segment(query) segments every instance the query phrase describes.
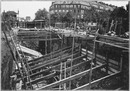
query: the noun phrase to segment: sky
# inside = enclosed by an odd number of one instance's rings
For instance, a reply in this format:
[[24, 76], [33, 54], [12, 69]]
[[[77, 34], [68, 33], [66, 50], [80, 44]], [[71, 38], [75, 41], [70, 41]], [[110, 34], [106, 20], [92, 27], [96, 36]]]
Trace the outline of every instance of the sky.
[[[5, 13], [7, 11], [13, 11], [18, 12], [19, 9], [19, 17], [21, 17], [25, 18], [26, 16], [30, 16], [32, 20], [33, 19], [35, 18], [35, 13], [40, 9], [46, 8], [47, 11], [49, 11], [49, 7], [51, 6], [52, 2], [53, 1], [2, 1], [1, 4], [1, 11], [2, 13], [5, 9]], [[124, 6], [125, 7], [127, 3], [128, 5], [128, 1], [102, 1], [105, 3], [114, 5], [119, 6], [117, 7]]]

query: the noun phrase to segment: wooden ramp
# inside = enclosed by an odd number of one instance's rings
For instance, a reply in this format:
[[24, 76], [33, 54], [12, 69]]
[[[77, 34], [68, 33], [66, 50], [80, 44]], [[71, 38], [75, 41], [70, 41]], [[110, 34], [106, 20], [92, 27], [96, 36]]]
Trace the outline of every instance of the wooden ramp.
[[16, 47], [18, 50], [31, 55], [36, 57], [40, 57], [43, 56], [41, 53], [31, 49], [23, 46], [21, 45], [17, 45], [17, 47]]

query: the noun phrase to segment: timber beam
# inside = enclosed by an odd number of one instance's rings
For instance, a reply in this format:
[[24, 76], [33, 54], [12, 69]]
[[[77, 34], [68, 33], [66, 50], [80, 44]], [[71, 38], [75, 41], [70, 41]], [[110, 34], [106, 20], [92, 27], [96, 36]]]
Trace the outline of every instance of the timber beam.
[[113, 43], [109, 43], [101, 41], [95, 40], [95, 42], [101, 43], [111, 46], [123, 49], [129, 50], [129, 48], [124, 46], [118, 45]]
[[[90, 68], [89, 70], [86, 70], [77, 74], [76, 74], [64, 79], [53, 83], [42, 87], [35, 90], [48, 90], [54, 87], [69, 81], [76, 79], [85, 75], [90, 72]], [[102, 64], [104, 65], [97, 66], [92, 68], [92, 70], [94, 70], [98, 68], [99, 69], [107, 66], [105, 65], [107, 64]]]
[[[36, 59], [30, 60], [27, 62], [29, 63], [40, 60], [42, 60], [42, 58], [49, 57], [53, 54], [53, 55], [56, 54], [61, 54], [59, 52], [63, 51], [66, 52], [71, 49], [73, 48], [70, 46], [69, 47], [61, 49], [57, 51], [49, 53], [50, 54], [43, 55], [43, 56]], [[80, 48], [80, 46], [79, 46], [78, 46], [74, 48], [74, 51], [77, 51], [75, 50]], [[54, 57], [55, 57], [55, 56], [54, 55]]]
[[[55, 58], [49, 60], [45, 59], [42, 63], [41, 61], [43, 60], [39, 60], [36, 62], [32, 64], [36, 64], [35, 65], [30, 67], [32, 69], [42, 65], [43, 64], [49, 63], [49, 62], [57, 60], [65, 57], [70, 55], [72, 54], [66, 53], [65, 53], [62, 55], [59, 54], [59, 56]], [[78, 52], [79, 51], [74, 51], [74, 53]], [[70, 51], [72, 50], [68, 50], [68, 52]], [[65, 52], [67, 52], [66, 50]], [[80, 52], [79, 53], [80, 55]], [[49, 58], [50, 58], [50, 57], [49, 56]], [[30, 65], [29, 64], [29, 66], [30, 66]]]
[[[30, 78], [32, 78], [39, 75], [43, 74], [44, 72], [48, 72], [52, 70], [52, 69], [55, 70], [59, 70], [60, 68], [60, 64], [59, 64], [55, 66], [52, 66], [52, 67], [39, 72], [35, 73], [31, 75], [30, 74]], [[72, 69], [74, 69], [79, 66], [83, 64], [90, 64], [90, 60], [88, 61], [84, 61], [73, 66], [72, 65]], [[70, 69], [70, 67], [66, 68], [66, 71], [69, 71]], [[66, 65], [67, 64], [68, 64], [72, 61], [67, 61]], [[25, 80], [27, 77], [24, 77]], [[64, 68], [63, 72], [65, 70]], [[74, 59], [74, 61], [75, 61], [75, 60]]]
[[44, 38], [40, 37], [26, 37], [18, 39], [21, 41], [21, 40], [24, 41], [24, 40], [28, 41], [33, 40], [44, 41], [57, 40], [62, 40], [60, 38], [56, 38], [46, 39], [43, 37]]
[[97, 85], [102, 81], [106, 79], [108, 79], [114, 76], [119, 76], [120, 74], [120, 72], [116, 72], [118, 73], [114, 73], [101, 78], [91, 82], [91, 84], [89, 84], [89, 83], [79, 87], [75, 89], [72, 90], [90, 90], [92, 86], [93, 87]]
[[[50, 56], [52, 55], [50, 55], [43, 58], [38, 59], [40, 60], [34, 61], [29, 63], [29, 67], [30, 66], [34, 64], [41, 63], [39, 62], [46, 63], [47, 60], [51, 59]], [[60, 54], [63, 54], [71, 52], [71, 49], [69, 49], [62, 52], [56, 53], [55, 52], [52, 56], [52, 58], [56, 58], [57, 57], [62, 55]]]
[[[36, 84], [38, 82], [42, 81], [42, 80], [54, 77], [56, 74], [57, 73], [51, 73], [51, 74], [44, 76], [40, 78], [38, 78], [34, 80], [31, 81], [31, 84]], [[79, 66], [85, 63], [90, 64], [91, 61], [86, 61], [82, 62], [76, 65], [72, 66], [72, 69], [74, 69]], [[66, 72], [70, 71], [71, 67], [70, 67], [66, 69]], [[27, 85], [29, 85], [29, 82], [27, 82]], [[63, 72], [65, 70], [64, 68]], [[58, 72], [58, 71], [57, 70], [57, 72]], [[60, 74], [60, 71], [59, 72]], [[31, 76], [30, 75], [30, 77], [31, 77]]]
[[52, 52], [48, 54], [44, 55], [41, 57], [31, 60], [28, 61], [28, 63], [36, 61], [46, 57], [48, 57], [53, 54], [59, 53], [61, 51], [67, 50], [73, 47], [70, 46], [65, 48], [64, 48], [54, 52]]
[[34, 65], [35, 66], [30, 66], [31, 69], [33, 69], [39, 66], [44, 65], [53, 61], [61, 59], [59, 58], [62, 57], [61, 58], [69, 56], [71, 54], [63, 54], [65, 55], [59, 56], [59, 57], [48, 60], [43, 61], [45, 62], [40, 62]]
[[54, 73], [52, 73], [48, 75], [44, 76], [40, 78], [34, 79], [36, 80], [32, 80], [29, 82], [31, 83], [27, 82], [27, 85], [31, 84], [29, 83], [33, 84], [37, 84], [37, 83], [46, 79], [48, 79], [53, 77], [57, 74], [56, 73], [55, 71]]
[[[55, 76], [57, 74], [55, 73], [51, 73], [51, 74], [44, 76], [40, 78], [38, 78], [34, 80], [31, 81], [31, 84], [36, 84], [38, 82], [42, 81], [42, 80], [51, 78]], [[85, 61], [80, 63], [73, 66], [72, 65], [72, 69], [74, 69], [79, 66], [85, 64], [83, 63], [90, 64], [91, 61], [89, 60], [90, 61]], [[68, 67], [66, 70], [66, 72], [70, 71], [71, 67]], [[27, 85], [29, 85], [29, 82], [27, 82]], [[62, 70], [63, 71], [66, 69]], [[60, 73], [60, 72], [59, 71], [59, 73]], [[30, 77], [31, 79], [31, 76]]]
[[41, 66], [31, 69], [30, 72], [33, 71], [34, 71], [44, 68], [46, 66], [53, 65], [60, 62], [63, 62], [68, 61], [66, 60], [72, 57], [72, 55], [75, 57], [79, 55], [79, 51], [78, 53], [76, 53], [69, 56], [65, 56], [64, 58], [60, 58], [57, 60], [55, 60], [55, 61], [51, 59], [51, 60], [46, 63], [41, 65]]

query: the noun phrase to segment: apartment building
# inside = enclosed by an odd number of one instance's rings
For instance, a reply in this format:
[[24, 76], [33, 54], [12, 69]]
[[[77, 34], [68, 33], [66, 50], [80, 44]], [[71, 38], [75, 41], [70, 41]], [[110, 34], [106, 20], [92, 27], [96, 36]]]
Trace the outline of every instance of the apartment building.
[[103, 12], [101, 11], [106, 10], [114, 11], [112, 10], [116, 7], [115, 6], [111, 6], [101, 2], [93, 1], [56, 1], [51, 3], [53, 4], [50, 6], [50, 12], [53, 13], [58, 12], [56, 13], [63, 12], [65, 13], [70, 12], [74, 13], [74, 16], [76, 13], [78, 18], [82, 18], [84, 13], [86, 9], [89, 10], [93, 7], [94, 8], [99, 12]]

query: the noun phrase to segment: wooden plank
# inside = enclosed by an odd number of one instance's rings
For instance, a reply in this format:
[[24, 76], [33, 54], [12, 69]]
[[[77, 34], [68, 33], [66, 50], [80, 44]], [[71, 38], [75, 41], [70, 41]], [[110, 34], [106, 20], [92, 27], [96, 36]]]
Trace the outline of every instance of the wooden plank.
[[[33, 71], [38, 70], [45, 67], [45, 66], [52, 65], [53, 63], [53, 65], [57, 63], [67, 61], [67, 59], [71, 58], [72, 55], [68, 56], [67, 56], [61, 59], [59, 58], [60, 59], [54, 61], [52, 60], [48, 62], [50, 63], [46, 63], [40, 66], [30, 70], [30, 72]], [[79, 55], [79, 51], [78, 53], [73, 54], [74, 56], [75, 57]]]
[[[48, 60], [43, 61], [45, 62], [38, 62], [40, 63], [33, 65], [35, 66], [31, 66], [31, 69], [35, 68], [43, 64], [49, 63], [56, 60], [61, 60], [59, 59], [64, 58], [72, 54], [67, 53], [65, 54], [64, 54], [61, 56], [59, 56], [55, 58]], [[77, 52], [73, 53], [76, 54], [76, 53]], [[79, 53], [78, 51], [77, 53]]]
[[28, 61], [28, 63], [35, 61], [36, 61], [45, 57], [47, 57], [53, 54], [59, 53], [60, 51], [67, 50], [71, 48], [71, 46], [64, 48], [57, 51], [52, 52], [48, 54], [44, 55], [41, 57], [31, 60]]
[[123, 49], [129, 50], [129, 48], [128, 47], [124, 47], [119, 45], [116, 45], [112, 43], [109, 43], [101, 41], [95, 40], [95, 42], [103, 43], [104, 44], [112, 46]]
[[21, 52], [31, 55], [39, 57], [44, 56], [39, 52], [34, 50], [21, 45], [17, 45], [16, 47], [18, 51], [19, 50]]
[[[32, 69], [45, 64], [48, 63], [53, 62], [51, 61], [59, 60], [60, 59], [60, 55], [59, 57], [54, 58], [52, 59], [42, 61], [44, 62], [39, 61], [41, 62], [37, 61], [40, 62], [35, 64], [36, 65], [31, 66], [29, 65], [31, 69]], [[69, 56], [71, 54], [65, 54], [61, 56], [62, 58], [65, 57]]]
[[46, 34], [51, 32], [45, 30], [39, 31], [31, 31], [30, 29], [26, 30], [22, 29], [23, 30], [19, 29], [18, 33], [22, 33], [26, 34], [31, 33], [35, 33], [38, 34], [36, 33], [42, 34], [40, 33]]
[[18, 37], [27, 36], [37, 36], [35, 35], [40, 36], [49, 36], [50, 34], [50, 32], [44, 31], [40, 32], [42, 31], [18, 31], [17, 37], [18, 35]]
[[46, 39], [43, 37], [44, 38], [40, 37], [23, 37], [25, 38], [21, 38], [18, 40], [24, 41], [24, 40], [28, 41], [32, 40], [43, 41], [44, 41], [57, 40], [62, 40], [60, 38], [56, 38]]
[[[50, 56], [50, 55], [47, 56], [43, 58], [40, 58], [39, 60], [31, 62], [28, 64], [30, 66], [34, 64], [36, 64], [40, 62], [46, 63], [45, 62], [50, 59], [51, 59]], [[62, 54], [68, 53], [72, 50], [70, 49], [64, 51], [63, 52], [55, 53], [52, 55], [52, 59], [53, 58], [60, 56]]]
[[27, 84], [28, 86], [31, 82], [31, 84], [35, 84], [39, 82], [45, 80], [43, 79], [48, 79], [52, 77], [55, 77], [53, 76], [57, 73], [55, 72], [53, 73], [52, 73], [48, 75], [44, 76], [40, 78], [34, 79], [36, 80], [31, 80], [30, 83], [28, 81]]
[[[43, 60], [38, 60], [39, 61], [33, 62], [33, 65], [34, 63], [39, 63], [34, 65], [34, 66], [29, 67], [32, 69], [37, 67], [43, 64], [45, 64], [51, 62], [52, 60], [54, 61], [59, 59], [61, 57], [62, 58], [66, 56], [69, 56], [70, 54], [68, 53], [67, 54], [64, 53], [62, 56], [59, 56], [57, 58], [53, 58], [53, 59], [47, 60], [46, 58], [44, 61]], [[71, 49], [68, 50], [64, 52], [68, 52], [71, 51]], [[74, 54], [76, 51], [74, 51]], [[43, 61], [42, 63], [41, 61]], [[49, 58], [51, 58], [49, 57]], [[60, 54], [59, 54], [60, 55]], [[41, 62], [41, 63], [40, 62]], [[40, 63], [40, 64], [39, 64]], [[29, 66], [30, 66], [30, 65]]]
[[[49, 57], [53, 54], [56, 54], [60, 52], [61, 51], [65, 51], [66, 49], [66, 51], [71, 49], [73, 47], [70, 46], [66, 48], [64, 48], [55, 52], [52, 52], [48, 54], [44, 55], [43, 56], [33, 60], [30, 60], [28, 61], [29, 63], [35, 61], [39, 60], [45, 57]], [[79, 48], [79, 46], [74, 48], [75, 50]]]
[[[86, 65], [90, 64], [91, 60], [87, 61], [84, 61], [73, 66], [72, 65], [72, 70], [76, 68], [81, 65], [86, 64]], [[67, 67], [69, 68], [66, 68], [66, 72], [70, 71], [71, 67]], [[65, 69], [61, 70], [64, 71], [65, 71]]]
[[97, 36], [101, 39], [108, 40], [110, 40], [114, 42], [114, 41], [123, 42], [129, 42], [129, 40], [127, 40], [124, 38], [117, 37], [113, 36], [109, 36], [99, 35]]
[[[41, 81], [45, 79], [47, 79], [53, 77], [54, 77], [55, 73], [52, 73], [43, 77], [39, 78], [36, 79], [31, 81], [31, 84], [36, 84], [36, 83]], [[85, 63], [90, 64], [90, 61], [85, 61], [78, 64], [73, 66], [72, 65], [72, 69], [76, 68], [76, 67], [81, 65]], [[67, 73], [70, 69], [70, 67], [66, 69]], [[27, 85], [29, 85], [29, 82], [27, 82]], [[64, 70], [63, 69], [63, 71], [64, 71]]]
[[[32, 78], [41, 74], [48, 71], [48, 72], [53, 69], [58, 70], [60, 68], [60, 64], [59, 64], [55, 66], [53, 66], [50, 68], [44, 70], [30, 75], [30, 78]], [[87, 63], [87, 65], [89, 61], [84, 61], [86, 62], [82, 62], [78, 64], [77, 64], [72, 67], [73, 69], [80, 65], [85, 64], [83, 63]], [[72, 61], [67, 61], [66, 64], [68, 64]], [[69, 71], [70, 67], [65, 70]], [[23, 77], [26, 79], [28, 77]], [[74, 61], [75, 61], [75, 60], [74, 59]], [[64, 71], [64, 70], [63, 69], [63, 71]]]
[[[75, 79], [83, 76], [87, 74], [90, 70], [91, 69], [87, 70], [86, 70], [75, 75], [70, 76], [70, 77], [64, 79], [53, 83], [42, 87], [35, 90], [50, 90], [48, 89], [52, 88], [56, 86], [64, 83]], [[106, 64], [102, 65], [92, 68], [92, 70], [99, 68], [102, 68], [106, 66]]]
[[120, 72], [116, 72], [118, 73], [114, 73], [101, 78], [96, 80], [90, 83], [92, 84], [89, 84], [89, 83], [79, 87], [73, 90], [90, 90], [90, 87], [97, 85], [100, 81], [110, 78], [114, 76], [119, 76]]

